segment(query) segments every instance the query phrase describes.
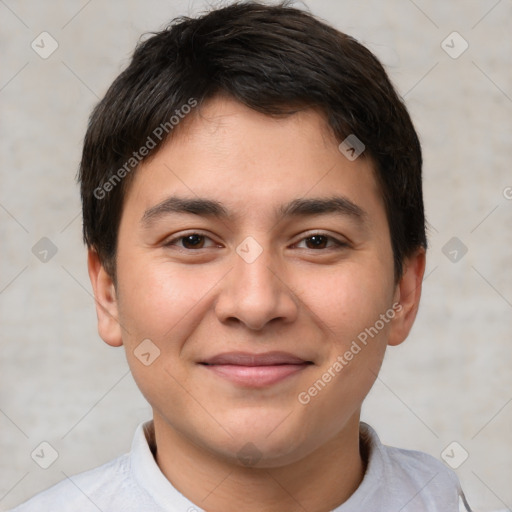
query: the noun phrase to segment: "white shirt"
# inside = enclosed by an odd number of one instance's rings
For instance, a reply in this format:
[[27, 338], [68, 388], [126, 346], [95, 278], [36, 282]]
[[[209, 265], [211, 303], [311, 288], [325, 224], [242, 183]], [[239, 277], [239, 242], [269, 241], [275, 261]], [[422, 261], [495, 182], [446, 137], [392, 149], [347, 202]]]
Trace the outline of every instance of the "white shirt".
[[[205, 512], [199, 506], [191, 502], [176, 489], [163, 474], [156, 463], [151, 448], [155, 444], [151, 421], [137, 427], [130, 453], [121, 456], [102, 466], [69, 478], [35, 496], [10, 512], [106, 512]], [[374, 430], [367, 423], [360, 422], [360, 438], [368, 457], [367, 468], [362, 482], [350, 498], [332, 512], [470, 512], [470, 508], [464, 505], [465, 501], [457, 475], [436, 458], [421, 452], [390, 447], [382, 444]]]

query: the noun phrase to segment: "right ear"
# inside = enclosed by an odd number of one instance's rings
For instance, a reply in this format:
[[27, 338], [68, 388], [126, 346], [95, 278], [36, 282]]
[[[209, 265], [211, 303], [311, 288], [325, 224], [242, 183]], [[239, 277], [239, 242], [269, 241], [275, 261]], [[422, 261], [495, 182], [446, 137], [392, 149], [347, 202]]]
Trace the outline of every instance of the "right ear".
[[112, 279], [105, 269], [101, 262], [97, 252], [93, 249], [88, 249], [88, 271], [94, 293], [98, 323], [98, 331], [101, 338], [108, 344], [112, 346], [117, 347], [122, 345], [122, 330], [118, 320], [118, 302], [115, 287]]

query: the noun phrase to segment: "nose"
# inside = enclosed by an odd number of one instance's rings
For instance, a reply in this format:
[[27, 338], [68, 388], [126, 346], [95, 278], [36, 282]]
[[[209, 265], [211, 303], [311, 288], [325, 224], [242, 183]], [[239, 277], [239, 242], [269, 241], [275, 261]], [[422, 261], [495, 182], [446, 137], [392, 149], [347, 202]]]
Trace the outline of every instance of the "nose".
[[291, 283], [287, 283], [283, 272], [278, 271], [282, 268], [277, 259], [273, 258], [269, 250], [263, 250], [255, 260], [245, 259], [237, 253], [233, 254], [234, 266], [223, 281], [215, 307], [216, 314], [221, 322], [241, 323], [251, 330], [261, 330], [271, 322], [291, 323], [297, 318], [298, 302], [291, 287]]

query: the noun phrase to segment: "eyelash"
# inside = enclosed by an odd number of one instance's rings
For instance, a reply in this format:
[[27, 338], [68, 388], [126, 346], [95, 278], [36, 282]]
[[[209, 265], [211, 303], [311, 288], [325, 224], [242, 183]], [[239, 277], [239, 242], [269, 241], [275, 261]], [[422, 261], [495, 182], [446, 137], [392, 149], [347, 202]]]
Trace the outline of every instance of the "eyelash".
[[[305, 248], [308, 250], [317, 252], [326, 250], [331, 249], [342, 249], [347, 247], [350, 245], [346, 242], [343, 242], [328, 234], [320, 232], [314, 232], [299, 240], [298, 244], [299, 243], [312, 238], [320, 236], [328, 239], [333, 244], [329, 247], [320, 249], [313, 249]], [[177, 246], [176, 242], [178, 242], [184, 239], [193, 235], [198, 235], [207, 239], [212, 239], [207, 235], [200, 232], [190, 232], [190, 233], [176, 237], [164, 243], [164, 247], [168, 247]], [[197, 249], [192, 249], [184, 247], [178, 247], [181, 249], [188, 252], [198, 251], [206, 248], [202, 247]]]

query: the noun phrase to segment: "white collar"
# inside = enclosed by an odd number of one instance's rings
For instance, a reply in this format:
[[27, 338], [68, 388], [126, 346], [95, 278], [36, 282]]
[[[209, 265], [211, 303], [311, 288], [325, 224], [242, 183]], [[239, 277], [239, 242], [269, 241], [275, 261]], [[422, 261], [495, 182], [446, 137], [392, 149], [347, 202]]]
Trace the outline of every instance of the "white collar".
[[[431, 473], [436, 470], [439, 475], [441, 495], [457, 487], [459, 495], [463, 495], [457, 478], [439, 462], [439, 466], [432, 466], [438, 462], [425, 453], [408, 451], [383, 445], [374, 429], [364, 422], [360, 422], [360, 439], [363, 453], [367, 459], [365, 475], [360, 485], [347, 501], [331, 512], [339, 512], [364, 510], [366, 506], [381, 500], [382, 503], [390, 498], [391, 489], [399, 476], [393, 470], [405, 469], [396, 466], [396, 454], [403, 453], [413, 454], [424, 462], [424, 471]], [[139, 425], [135, 433], [130, 456], [130, 470], [141, 489], [148, 493], [148, 498], [157, 502], [166, 512], [182, 512], [188, 510], [196, 512], [205, 512], [179, 492], [162, 473], [154, 458], [155, 443], [153, 421], [148, 421]]]
[[130, 458], [130, 470], [141, 489], [145, 490], [149, 495], [151, 499], [155, 501], [165, 510], [171, 512], [181, 512], [189, 510], [192, 511], [202, 512], [197, 506], [180, 493], [170, 482], [162, 472], [156, 462], [152, 449], [155, 445], [154, 435], [153, 420], [141, 424], [138, 426], [134, 436]]

